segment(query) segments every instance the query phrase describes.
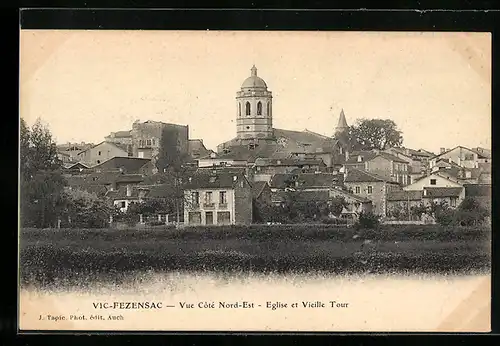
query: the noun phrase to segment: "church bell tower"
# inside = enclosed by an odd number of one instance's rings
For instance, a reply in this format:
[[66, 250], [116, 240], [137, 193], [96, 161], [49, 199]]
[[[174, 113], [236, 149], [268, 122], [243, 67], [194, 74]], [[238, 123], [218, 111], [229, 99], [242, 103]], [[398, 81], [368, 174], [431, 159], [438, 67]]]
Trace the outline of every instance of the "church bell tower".
[[257, 75], [257, 69], [254, 65], [251, 69], [251, 75], [241, 84], [241, 90], [236, 93], [236, 112], [237, 138], [241, 140], [248, 140], [269, 139], [273, 137], [272, 118], [272, 92], [267, 89], [267, 85], [264, 80]]

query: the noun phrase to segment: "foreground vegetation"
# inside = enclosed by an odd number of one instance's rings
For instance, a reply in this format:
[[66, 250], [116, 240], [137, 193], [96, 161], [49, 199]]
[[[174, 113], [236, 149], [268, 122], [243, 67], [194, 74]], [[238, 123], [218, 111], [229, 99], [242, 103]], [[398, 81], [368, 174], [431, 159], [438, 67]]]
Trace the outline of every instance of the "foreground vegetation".
[[179, 229], [131, 230], [97, 229], [23, 229], [21, 233], [20, 254], [21, 284], [48, 285], [63, 282], [70, 284], [92, 283], [98, 280], [118, 281], [133, 272], [185, 270], [212, 271], [296, 272], [323, 271], [340, 274], [372, 272], [385, 273], [417, 272], [422, 273], [457, 273], [490, 270], [490, 241], [491, 229], [486, 227], [450, 228], [439, 226], [385, 226], [375, 230], [344, 228], [327, 225], [282, 225], [270, 226], [255, 225], [251, 226], [201, 227]]

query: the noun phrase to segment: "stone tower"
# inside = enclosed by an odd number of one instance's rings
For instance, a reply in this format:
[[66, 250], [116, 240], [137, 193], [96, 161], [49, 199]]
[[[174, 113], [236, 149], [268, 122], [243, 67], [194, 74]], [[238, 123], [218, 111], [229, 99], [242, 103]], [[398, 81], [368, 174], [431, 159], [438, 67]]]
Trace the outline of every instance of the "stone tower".
[[241, 86], [241, 90], [236, 93], [236, 112], [237, 138], [241, 140], [247, 139], [248, 140], [269, 139], [273, 137], [272, 118], [272, 92], [267, 89], [267, 85], [264, 80], [257, 76], [257, 69], [254, 65], [251, 69], [251, 76], [246, 79]]

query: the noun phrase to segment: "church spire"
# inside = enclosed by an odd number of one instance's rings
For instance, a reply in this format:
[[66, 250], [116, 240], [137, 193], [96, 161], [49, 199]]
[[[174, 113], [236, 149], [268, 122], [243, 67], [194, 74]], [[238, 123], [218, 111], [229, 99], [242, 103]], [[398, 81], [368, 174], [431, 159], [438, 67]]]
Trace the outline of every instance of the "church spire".
[[251, 69], [251, 76], [257, 76], [257, 69], [255, 65], [253, 65]]
[[342, 109], [340, 113], [338, 124], [335, 130], [335, 133], [338, 134], [345, 132], [348, 128], [348, 126], [345, 115], [343, 109]]

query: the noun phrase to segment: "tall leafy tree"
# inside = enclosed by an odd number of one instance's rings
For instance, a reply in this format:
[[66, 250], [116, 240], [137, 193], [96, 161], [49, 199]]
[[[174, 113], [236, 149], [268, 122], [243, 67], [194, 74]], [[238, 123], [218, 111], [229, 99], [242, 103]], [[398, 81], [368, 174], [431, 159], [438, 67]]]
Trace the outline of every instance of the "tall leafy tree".
[[21, 225], [35, 227], [50, 227], [56, 224], [58, 215], [63, 207], [63, 199], [62, 194], [65, 183], [65, 181], [60, 172], [61, 164], [57, 157], [56, 145], [49, 129], [40, 122], [39, 118], [31, 128], [21, 118], [20, 125], [20, 173]]
[[348, 132], [349, 140], [352, 150], [371, 150], [375, 149], [384, 150], [390, 147], [398, 147], [402, 145], [403, 141], [402, 132], [397, 127], [396, 123], [389, 119], [361, 119], [354, 125], [350, 127]]

